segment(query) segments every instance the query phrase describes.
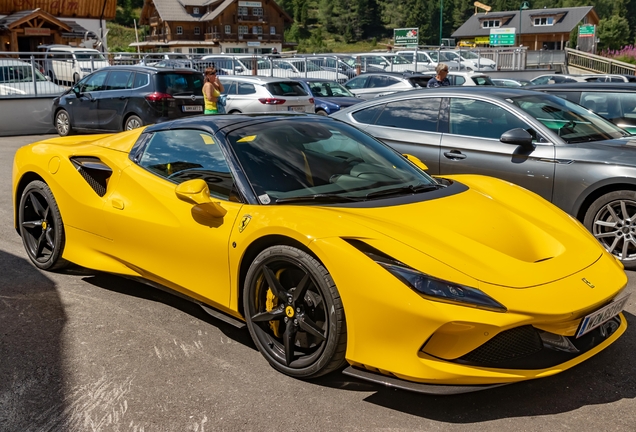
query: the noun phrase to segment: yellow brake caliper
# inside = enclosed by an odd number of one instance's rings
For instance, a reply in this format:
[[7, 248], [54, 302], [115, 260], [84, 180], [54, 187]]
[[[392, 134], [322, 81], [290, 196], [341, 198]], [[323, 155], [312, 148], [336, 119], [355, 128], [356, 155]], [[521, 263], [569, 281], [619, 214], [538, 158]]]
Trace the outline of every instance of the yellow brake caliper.
[[[266, 294], [266, 311], [270, 312], [275, 309], [278, 305], [278, 299], [269, 287]], [[279, 328], [279, 321], [270, 321], [269, 324], [273, 332], [276, 337], [280, 337]], [[276, 278], [280, 281], [280, 276], [285, 269], [281, 269], [276, 272]], [[262, 282], [263, 276], [260, 276], [259, 280], [259, 284]]]

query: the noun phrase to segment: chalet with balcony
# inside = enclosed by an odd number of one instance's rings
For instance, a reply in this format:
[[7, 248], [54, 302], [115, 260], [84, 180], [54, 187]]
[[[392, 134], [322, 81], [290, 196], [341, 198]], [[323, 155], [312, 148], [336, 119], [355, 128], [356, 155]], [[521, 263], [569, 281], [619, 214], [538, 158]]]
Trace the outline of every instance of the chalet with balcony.
[[241, 0], [145, 0], [140, 19], [140, 24], [149, 26], [150, 30], [144, 41], [130, 44], [146, 52], [159, 51], [193, 54], [224, 53], [270, 53], [274, 47], [280, 52], [282, 50], [284, 29], [292, 20], [274, 0], [245, 1]]

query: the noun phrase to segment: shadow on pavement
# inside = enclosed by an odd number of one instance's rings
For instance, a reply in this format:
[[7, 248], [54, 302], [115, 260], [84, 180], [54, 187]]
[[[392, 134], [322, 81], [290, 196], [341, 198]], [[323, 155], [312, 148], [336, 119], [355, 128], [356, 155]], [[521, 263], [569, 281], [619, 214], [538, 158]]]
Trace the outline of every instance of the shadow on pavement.
[[61, 338], [67, 318], [54, 282], [49, 279], [33, 266], [28, 260], [0, 251], [0, 270], [2, 274], [0, 281], [0, 431], [54, 430], [61, 425], [66, 406], [64, 398], [64, 374], [62, 362], [63, 344]]

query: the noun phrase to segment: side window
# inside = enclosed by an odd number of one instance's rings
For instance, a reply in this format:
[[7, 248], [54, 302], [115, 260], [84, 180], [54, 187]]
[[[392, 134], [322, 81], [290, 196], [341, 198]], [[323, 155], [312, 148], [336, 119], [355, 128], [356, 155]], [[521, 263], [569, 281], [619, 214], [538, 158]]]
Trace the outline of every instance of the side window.
[[387, 87], [399, 83], [400, 81], [396, 79], [391, 77], [382, 76], [374, 76], [370, 77], [367, 84], [367, 88]]
[[375, 123], [377, 125], [421, 131], [436, 132], [440, 106], [441, 98], [423, 98], [419, 99], [412, 99], [388, 103]]
[[611, 116], [619, 110], [614, 95], [603, 92], [581, 92], [581, 105], [598, 114], [609, 119], [620, 117], [619, 115]]
[[530, 127], [524, 122], [508, 111], [498, 106], [488, 102], [468, 99], [452, 98], [450, 105], [449, 132], [453, 134], [480, 138], [499, 139], [503, 133], [515, 128], [522, 128], [530, 131]]
[[533, 79], [533, 84], [538, 85], [548, 84], [548, 80], [549, 81], [551, 77], [549, 76], [542, 76], [544, 77], [540, 77], [534, 80]]
[[624, 118], [628, 118], [633, 120], [636, 119], [636, 93], [630, 92], [620, 93], [618, 95], [620, 101], [621, 109]]
[[566, 92], [560, 91], [562, 92], [556, 91], [549, 91], [551, 92], [547, 92], [547, 93], [560, 97], [560, 98], [568, 100], [577, 104], [579, 105], [581, 92], [572, 92], [568, 91]]
[[232, 95], [236, 94], [237, 92], [237, 83], [235, 82], [228, 82], [227, 85], [224, 81], [223, 83], [225, 90], [225, 94]]
[[145, 73], [136, 72], [134, 80], [133, 87], [135, 89], [136, 89], [144, 86], [149, 84], [149, 75]]
[[238, 83], [238, 94], [241, 95], [245, 95], [252, 94], [256, 93], [256, 90], [253, 84], [248, 83], [244, 83], [240, 82], [242, 83]]
[[81, 90], [83, 92], [90, 92], [101, 91], [105, 89], [105, 82], [108, 72], [106, 71], [101, 71], [95, 73], [89, 77], [84, 84]]
[[139, 161], [139, 165], [160, 177], [176, 183], [180, 183], [195, 179], [203, 179], [208, 185], [212, 196], [227, 200], [237, 200], [234, 191], [234, 182], [225, 158], [215, 138], [207, 133], [196, 130], [169, 130], [155, 133], [150, 139], [143, 152]]
[[111, 71], [108, 76], [106, 83], [105, 90], [120, 90], [128, 88], [129, 79], [133, 72], [125, 71]]
[[364, 88], [367, 81], [369, 77], [367, 76], [363, 76], [361, 77], [357, 77], [352, 79], [348, 81], [345, 85], [348, 89], [359, 89]]
[[464, 77], [462, 76], [455, 76], [454, 83], [452, 84], [457, 85], [463, 85], [466, 81]]
[[353, 113], [352, 116], [357, 122], [365, 124], [374, 124], [377, 117], [380, 112], [384, 109], [385, 105], [381, 104], [382, 105], [378, 105], [360, 110]]

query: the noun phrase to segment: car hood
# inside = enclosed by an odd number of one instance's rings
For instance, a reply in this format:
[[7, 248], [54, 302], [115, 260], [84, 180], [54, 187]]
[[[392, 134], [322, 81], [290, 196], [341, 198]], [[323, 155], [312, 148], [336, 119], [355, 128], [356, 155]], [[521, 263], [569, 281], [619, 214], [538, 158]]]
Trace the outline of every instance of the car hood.
[[417, 253], [409, 253], [399, 257], [392, 254], [405, 248], [396, 248], [395, 241], [442, 262], [475, 279], [489, 284], [515, 288], [526, 288], [537, 286], [567, 277], [593, 264], [604, 252], [598, 242], [577, 222], [553, 205], [525, 189], [493, 178], [477, 176], [458, 176], [469, 189], [445, 197], [397, 206], [358, 209], [338, 208], [338, 218], [347, 217], [352, 221], [376, 232], [379, 242], [374, 242], [374, 246], [397, 259], [425, 272], [426, 268], [417, 268]]
[[321, 101], [331, 105], [337, 105], [342, 108], [351, 106], [355, 104], [363, 102], [364, 100], [360, 98], [352, 97], [314, 97], [317, 103], [321, 102]]

